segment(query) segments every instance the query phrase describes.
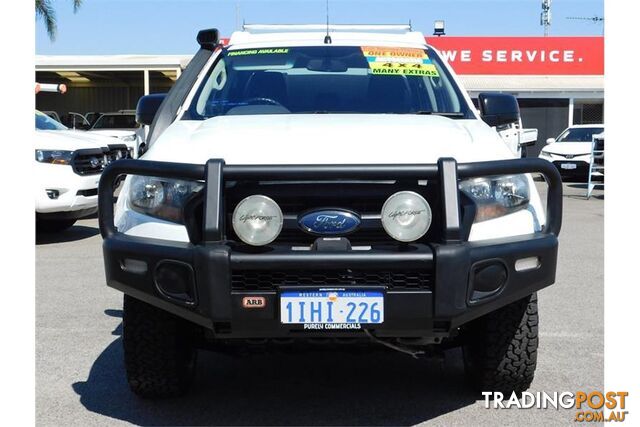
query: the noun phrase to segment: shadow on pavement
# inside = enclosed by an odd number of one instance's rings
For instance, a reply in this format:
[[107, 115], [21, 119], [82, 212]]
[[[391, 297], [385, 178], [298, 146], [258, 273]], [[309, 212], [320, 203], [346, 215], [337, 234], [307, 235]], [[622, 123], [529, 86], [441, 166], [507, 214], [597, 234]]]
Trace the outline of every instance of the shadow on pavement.
[[[129, 391], [124, 372], [121, 338], [119, 337], [106, 348], [95, 361], [85, 382], [78, 382], [72, 385], [86, 409], [105, 416], [141, 425], [413, 425], [475, 403], [478, 395], [472, 392], [464, 382], [460, 350], [448, 350], [445, 362], [438, 360], [416, 360], [400, 353], [381, 351], [370, 355], [326, 352], [298, 354], [258, 354], [235, 359], [231, 357], [209, 352], [200, 352], [195, 385], [186, 397], [156, 401], [140, 399]], [[108, 310], [104, 313], [111, 316], [121, 316], [120, 310]], [[112, 334], [121, 335], [120, 324]]]
[[82, 225], [74, 225], [68, 229], [60, 232], [49, 233], [41, 232], [36, 232], [36, 244], [39, 245], [61, 243], [77, 241], [89, 238], [99, 234], [99, 229], [95, 227], [89, 227]]

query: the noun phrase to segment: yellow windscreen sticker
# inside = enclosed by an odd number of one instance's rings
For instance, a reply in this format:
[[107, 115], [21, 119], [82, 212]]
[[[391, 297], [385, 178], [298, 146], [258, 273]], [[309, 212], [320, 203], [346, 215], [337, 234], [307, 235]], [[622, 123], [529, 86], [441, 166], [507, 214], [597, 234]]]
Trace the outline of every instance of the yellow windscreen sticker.
[[422, 76], [439, 77], [439, 72], [424, 50], [417, 48], [370, 47], [364, 45], [362, 48], [363, 54], [368, 62], [372, 74], [377, 75], [393, 75]]

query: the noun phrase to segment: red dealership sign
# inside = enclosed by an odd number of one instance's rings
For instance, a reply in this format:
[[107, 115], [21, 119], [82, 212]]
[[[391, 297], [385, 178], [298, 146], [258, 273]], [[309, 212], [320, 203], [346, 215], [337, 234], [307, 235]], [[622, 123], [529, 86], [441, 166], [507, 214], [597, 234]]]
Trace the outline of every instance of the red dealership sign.
[[[604, 37], [455, 37], [445, 36], [443, 37], [426, 37], [427, 43], [439, 50], [442, 55], [452, 66], [458, 74], [515, 75], [604, 75]], [[222, 39], [223, 43], [227, 44], [229, 39]]]
[[477, 74], [498, 75], [502, 74], [537, 75], [604, 75], [604, 37], [443, 37], [428, 37], [427, 42], [438, 50], [449, 62], [458, 74]]

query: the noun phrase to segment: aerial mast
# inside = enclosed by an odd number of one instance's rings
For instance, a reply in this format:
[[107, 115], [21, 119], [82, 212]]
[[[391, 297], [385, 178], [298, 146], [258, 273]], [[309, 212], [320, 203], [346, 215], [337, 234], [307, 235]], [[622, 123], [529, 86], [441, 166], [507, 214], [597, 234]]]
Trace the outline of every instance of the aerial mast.
[[545, 37], [549, 35], [551, 23], [551, 6], [552, 0], [542, 0], [542, 10], [540, 19], [540, 23], [544, 28], [544, 35]]
[[237, 31], [241, 30], [240, 21], [240, 6], [239, 1], [236, 1], [235, 7], [236, 19], [236, 29]]

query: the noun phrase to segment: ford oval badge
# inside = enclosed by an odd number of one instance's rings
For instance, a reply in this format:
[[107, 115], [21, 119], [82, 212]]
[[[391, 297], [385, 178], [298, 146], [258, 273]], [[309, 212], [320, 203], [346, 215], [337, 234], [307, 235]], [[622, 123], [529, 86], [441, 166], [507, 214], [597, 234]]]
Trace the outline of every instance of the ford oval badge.
[[355, 213], [349, 211], [338, 209], [325, 209], [321, 210], [316, 210], [300, 215], [298, 219], [299, 226], [305, 231], [313, 234], [322, 235], [340, 235], [349, 233], [357, 229], [361, 222], [359, 216]]

